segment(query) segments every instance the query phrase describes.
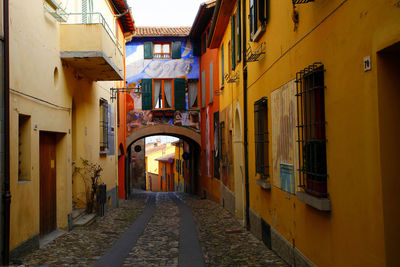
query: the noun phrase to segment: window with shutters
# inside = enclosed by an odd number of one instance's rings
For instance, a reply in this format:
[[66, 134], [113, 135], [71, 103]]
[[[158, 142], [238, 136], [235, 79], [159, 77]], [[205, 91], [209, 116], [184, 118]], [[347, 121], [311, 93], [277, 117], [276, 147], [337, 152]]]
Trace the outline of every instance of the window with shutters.
[[265, 26], [268, 20], [269, 16], [269, 0], [250, 0], [249, 7], [249, 15], [250, 35], [250, 39], [253, 41], [257, 41], [261, 36], [264, 31], [265, 33]]
[[297, 73], [296, 77], [297, 93], [297, 119], [299, 154], [299, 163], [300, 185], [306, 193], [321, 198], [325, 198], [328, 196], [327, 189], [327, 161], [326, 154], [325, 117], [324, 94], [325, 87], [324, 82], [324, 66], [318, 62]]
[[203, 55], [206, 51], [207, 45], [207, 35], [208, 34], [204, 33], [202, 39], [202, 53]]
[[172, 109], [174, 106], [173, 91], [173, 83], [171, 79], [154, 79], [153, 82], [154, 109]]
[[108, 147], [108, 103], [106, 99], [101, 98], [99, 102], [100, 110], [100, 118], [99, 122], [100, 130], [100, 152], [102, 152], [107, 151]]
[[236, 21], [236, 17], [234, 14], [231, 18], [231, 58], [232, 56], [231, 63], [232, 61], [231, 69], [234, 70], [235, 70], [236, 66], [236, 52], [235, 54], [236, 48], [236, 33], [235, 35], [236, 27], [235, 25]]
[[196, 80], [189, 80], [188, 83], [188, 105], [190, 109], [194, 108], [198, 108], [199, 104], [198, 97], [198, 81]]
[[209, 76], [210, 74], [209, 81], [209, 103], [211, 104], [213, 101], [213, 63], [211, 60], [209, 67]]
[[156, 59], [170, 59], [171, 57], [171, 43], [167, 42], [155, 42], [157, 43], [153, 43], [153, 58]]
[[224, 44], [222, 44], [221, 47], [221, 81], [223, 87], [224, 84]]
[[255, 147], [256, 169], [256, 174], [260, 174], [262, 178], [266, 179], [269, 175], [269, 162], [268, 139], [268, 105], [267, 98], [264, 97], [254, 103], [254, 115], [255, 137]]
[[206, 105], [206, 74], [204, 69], [201, 74], [201, 81], [202, 97], [202, 107], [203, 109]]

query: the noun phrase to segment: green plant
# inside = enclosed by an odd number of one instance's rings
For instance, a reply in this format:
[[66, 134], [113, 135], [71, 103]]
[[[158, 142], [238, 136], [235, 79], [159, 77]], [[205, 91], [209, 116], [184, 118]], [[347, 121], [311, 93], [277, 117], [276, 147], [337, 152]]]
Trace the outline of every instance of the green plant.
[[82, 167], [75, 167], [75, 172], [82, 178], [85, 185], [86, 205], [86, 213], [92, 213], [97, 210], [97, 205], [96, 198], [98, 187], [101, 182], [101, 173], [103, 169], [99, 164], [91, 162], [88, 160], [81, 158]]

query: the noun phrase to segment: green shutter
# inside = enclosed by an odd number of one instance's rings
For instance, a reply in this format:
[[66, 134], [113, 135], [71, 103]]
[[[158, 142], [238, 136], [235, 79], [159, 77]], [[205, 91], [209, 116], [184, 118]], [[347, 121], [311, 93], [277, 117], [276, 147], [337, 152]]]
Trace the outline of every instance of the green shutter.
[[193, 56], [199, 56], [201, 55], [201, 51], [200, 42], [199, 40], [193, 40], [192, 42], [193, 52]]
[[231, 47], [232, 65], [232, 70], [234, 70], [236, 66], [236, 61], [235, 44], [236, 35], [235, 32], [235, 18], [234, 14], [231, 18]]
[[224, 83], [224, 44], [222, 44], [221, 47], [221, 72], [222, 86]]
[[237, 10], [236, 14], [237, 19], [237, 23], [236, 27], [237, 27], [236, 31], [237, 37], [237, 62], [240, 62], [241, 60], [241, 19], [240, 21], [241, 13], [241, 4], [240, 6], [241, 1], [239, 0], [237, 6]]
[[172, 59], [180, 59], [181, 57], [181, 42], [179, 41], [175, 41], [177, 42], [172, 42], [172, 49], [171, 47], [172, 53]]
[[145, 42], [144, 45], [144, 59], [152, 59], [153, 57], [153, 43], [151, 42]]
[[175, 78], [174, 81], [174, 87], [175, 105], [175, 110], [185, 110], [185, 82], [186, 84], [185, 78]]
[[142, 90], [142, 110], [151, 110], [152, 108], [152, 79], [142, 79], [142, 84], [141, 82]]

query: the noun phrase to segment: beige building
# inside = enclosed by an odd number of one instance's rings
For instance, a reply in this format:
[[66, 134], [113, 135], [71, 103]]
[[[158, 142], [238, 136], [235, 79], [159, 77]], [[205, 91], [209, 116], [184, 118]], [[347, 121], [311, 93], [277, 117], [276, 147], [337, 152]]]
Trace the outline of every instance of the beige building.
[[17, 256], [39, 246], [39, 239], [56, 229], [70, 229], [72, 222], [72, 210], [85, 206], [86, 198], [85, 183], [75, 170], [83, 165], [81, 159], [85, 159], [102, 167], [101, 180], [107, 187], [107, 207], [114, 207], [117, 203], [117, 163], [115, 133], [116, 126], [115, 106], [111, 99], [110, 88], [120, 86], [116, 81], [124, 81], [124, 39], [134, 34], [134, 25], [126, 1], [114, 0], [21, 0], [10, 2], [10, 148], [10, 172], [12, 201], [11, 206], [10, 248], [12, 256]]

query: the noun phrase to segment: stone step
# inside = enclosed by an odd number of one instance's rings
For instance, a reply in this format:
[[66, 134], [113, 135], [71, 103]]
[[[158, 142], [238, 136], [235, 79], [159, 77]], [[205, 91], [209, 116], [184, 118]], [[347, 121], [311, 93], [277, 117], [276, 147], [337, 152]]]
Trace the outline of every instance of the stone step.
[[85, 209], [73, 209], [72, 213], [72, 217], [73, 221], [75, 221], [79, 219], [80, 217], [86, 214], [85, 211]]
[[86, 214], [82, 216], [77, 220], [73, 222], [73, 227], [83, 227], [88, 226], [92, 224], [96, 221], [96, 214]]

